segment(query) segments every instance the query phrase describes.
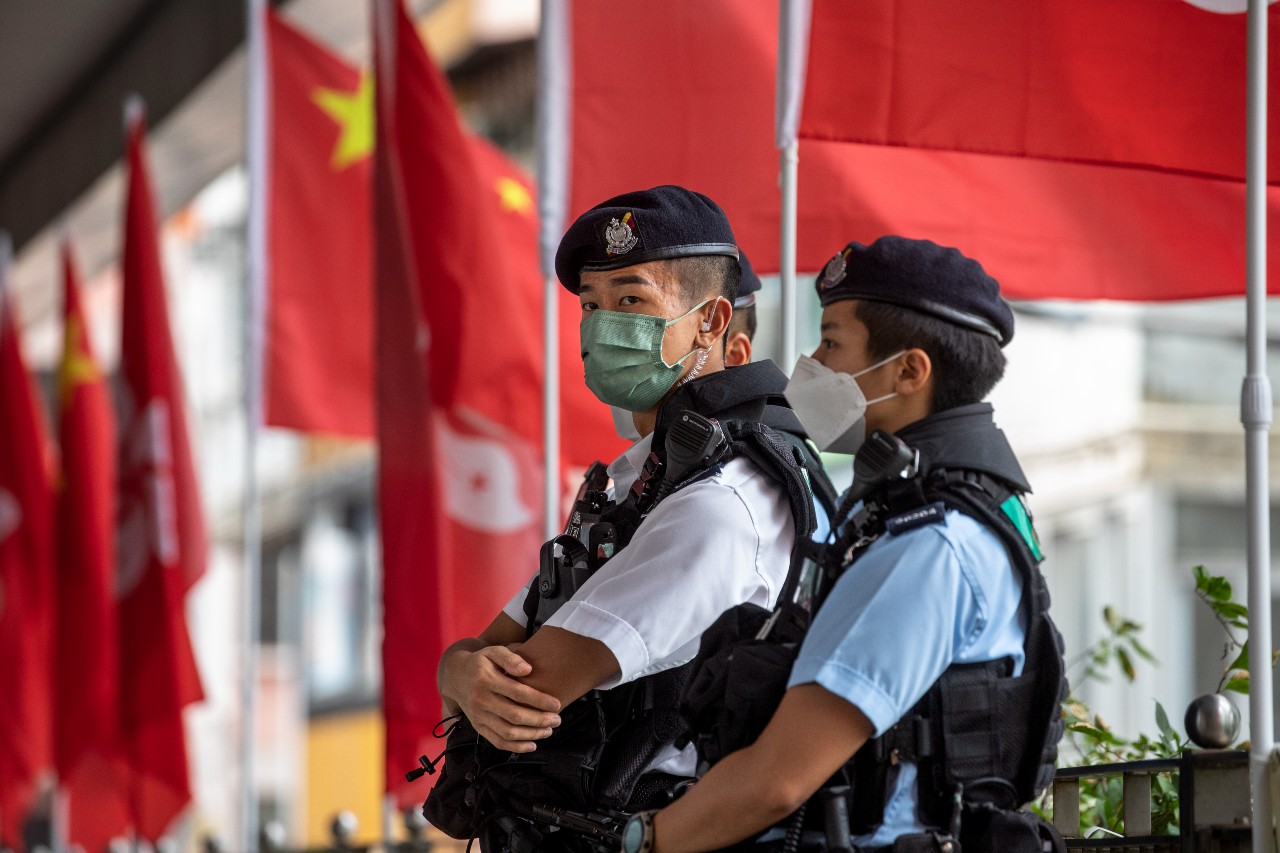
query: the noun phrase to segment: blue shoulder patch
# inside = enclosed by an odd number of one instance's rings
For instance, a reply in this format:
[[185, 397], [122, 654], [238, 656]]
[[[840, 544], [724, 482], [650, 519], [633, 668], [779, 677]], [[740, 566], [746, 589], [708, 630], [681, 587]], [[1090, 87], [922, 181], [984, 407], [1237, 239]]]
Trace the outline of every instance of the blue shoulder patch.
[[889, 519], [885, 523], [886, 531], [893, 536], [930, 524], [942, 523], [945, 518], [945, 506], [943, 502], [939, 501], [922, 506]]

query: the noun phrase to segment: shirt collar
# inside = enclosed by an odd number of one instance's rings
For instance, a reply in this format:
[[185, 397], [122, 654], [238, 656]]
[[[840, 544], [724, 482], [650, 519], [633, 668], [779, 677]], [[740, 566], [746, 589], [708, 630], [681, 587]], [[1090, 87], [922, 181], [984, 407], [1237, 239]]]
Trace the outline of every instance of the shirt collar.
[[609, 465], [607, 471], [614, 483], [615, 495], [625, 495], [639, 475], [650, 452], [653, 434], [650, 433], [639, 440], [629, 448]]

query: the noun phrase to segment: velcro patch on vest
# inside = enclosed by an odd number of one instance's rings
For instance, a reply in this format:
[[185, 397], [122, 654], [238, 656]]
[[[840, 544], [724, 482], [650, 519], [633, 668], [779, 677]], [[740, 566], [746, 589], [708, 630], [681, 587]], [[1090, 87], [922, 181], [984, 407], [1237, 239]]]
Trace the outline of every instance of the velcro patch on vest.
[[892, 535], [897, 535], [930, 524], [942, 523], [945, 518], [945, 504], [940, 501], [919, 507], [889, 519], [885, 523], [886, 532]]

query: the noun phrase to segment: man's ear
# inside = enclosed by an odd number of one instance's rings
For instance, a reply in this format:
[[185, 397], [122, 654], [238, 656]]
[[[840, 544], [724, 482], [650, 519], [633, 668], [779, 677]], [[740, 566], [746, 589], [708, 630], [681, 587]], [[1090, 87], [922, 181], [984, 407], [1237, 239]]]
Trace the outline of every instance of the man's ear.
[[724, 360], [726, 366], [738, 366], [750, 363], [752, 354], [752, 344], [750, 339], [744, 331], [738, 331], [729, 336], [725, 348], [725, 356]]
[[929, 386], [932, 378], [932, 365], [931, 360], [925, 350], [914, 348], [906, 351], [898, 361], [894, 388], [901, 396], [908, 396], [918, 393]]
[[695, 339], [696, 346], [703, 349], [710, 349], [717, 341], [722, 340], [732, 316], [732, 304], [722, 297], [717, 297], [714, 302], [704, 307], [700, 312], [699, 330]]

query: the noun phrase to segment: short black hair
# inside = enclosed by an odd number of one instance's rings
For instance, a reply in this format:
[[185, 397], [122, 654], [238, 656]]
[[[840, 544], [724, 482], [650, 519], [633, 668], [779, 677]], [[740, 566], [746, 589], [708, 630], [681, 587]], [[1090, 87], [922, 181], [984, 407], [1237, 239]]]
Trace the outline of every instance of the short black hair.
[[723, 255], [701, 255], [664, 260], [659, 262], [668, 265], [680, 283], [685, 304], [691, 307], [704, 299], [723, 297], [732, 304], [736, 298], [741, 272], [738, 262], [735, 258]]
[[856, 300], [854, 315], [867, 329], [869, 355], [878, 361], [905, 349], [918, 348], [927, 353], [932, 363], [934, 382], [931, 404], [933, 413], [982, 401], [1004, 375], [1006, 359], [998, 341], [990, 335], [947, 322], [931, 315], [898, 305], [867, 300]]
[[742, 307], [735, 307], [727, 330], [727, 336], [731, 336], [740, 331], [745, 333], [749, 340], [753, 342], [758, 325], [756, 307], [754, 304]]

